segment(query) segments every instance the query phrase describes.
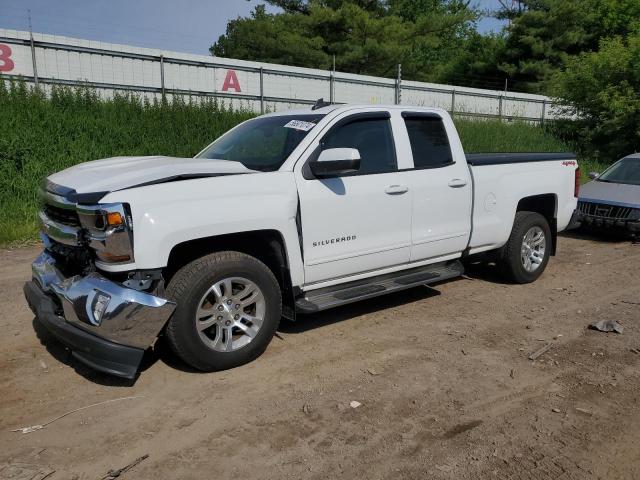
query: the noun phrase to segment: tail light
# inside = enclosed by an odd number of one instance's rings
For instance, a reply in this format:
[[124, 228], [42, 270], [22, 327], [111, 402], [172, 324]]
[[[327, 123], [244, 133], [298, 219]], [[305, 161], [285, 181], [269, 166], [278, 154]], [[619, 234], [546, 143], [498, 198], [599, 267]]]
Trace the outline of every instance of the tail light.
[[579, 197], [581, 174], [579, 166], [575, 171], [575, 180], [574, 193], [574, 197], [577, 198]]

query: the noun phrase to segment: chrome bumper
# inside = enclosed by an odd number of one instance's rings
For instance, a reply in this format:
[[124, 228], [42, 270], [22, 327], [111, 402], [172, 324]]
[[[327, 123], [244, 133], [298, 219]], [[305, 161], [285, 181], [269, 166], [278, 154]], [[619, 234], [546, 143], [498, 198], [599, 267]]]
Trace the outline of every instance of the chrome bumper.
[[66, 323], [97, 336], [119, 344], [145, 349], [151, 345], [175, 309], [175, 303], [148, 293], [124, 287], [109, 280], [97, 273], [92, 273], [86, 276], [76, 276], [65, 278], [56, 267], [55, 259], [44, 250], [32, 264], [33, 279], [45, 294], [53, 294], [58, 298], [63, 310]]

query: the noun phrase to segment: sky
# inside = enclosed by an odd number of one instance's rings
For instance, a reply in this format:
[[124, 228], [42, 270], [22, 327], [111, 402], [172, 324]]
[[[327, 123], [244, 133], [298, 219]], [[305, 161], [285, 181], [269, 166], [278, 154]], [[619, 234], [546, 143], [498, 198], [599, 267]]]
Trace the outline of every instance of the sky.
[[[225, 33], [227, 20], [249, 15], [256, 5], [263, 4], [264, 0], [0, 0], [0, 28], [28, 30], [29, 23], [27, 10], [31, 10], [31, 23], [34, 32], [45, 33], [113, 43], [199, 54], [208, 54], [208, 47]], [[480, 22], [479, 29], [483, 32], [500, 30], [502, 23], [488, 17]], [[496, 8], [498, 0], [474, 0], [482, 8]], [[278, 11], [272, 7], [267, 7], [271, 11]]]

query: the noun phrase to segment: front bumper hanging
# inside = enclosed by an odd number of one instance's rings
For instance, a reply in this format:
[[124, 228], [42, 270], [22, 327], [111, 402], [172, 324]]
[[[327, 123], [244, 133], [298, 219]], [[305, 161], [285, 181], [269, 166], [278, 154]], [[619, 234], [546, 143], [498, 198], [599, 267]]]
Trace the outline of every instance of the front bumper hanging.
[[29, 306], [46, 329], [71, 350], [74, 357], [97, 370], [127, 378], [135, 378], [144, 352], [154, 341], [175, 308], [175, 303], [148, 293], [124, 287], [96, 273], [65, 278], [56, 267], [55, 259], [45, 251], [32, 264], [33, 279], [25, 283], [24, 292]]

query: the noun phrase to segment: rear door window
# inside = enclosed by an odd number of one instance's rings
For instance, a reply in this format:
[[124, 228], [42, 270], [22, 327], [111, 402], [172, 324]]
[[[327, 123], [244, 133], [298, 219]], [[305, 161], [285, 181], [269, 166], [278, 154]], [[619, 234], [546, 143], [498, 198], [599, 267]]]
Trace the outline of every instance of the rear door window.
[[445, 127], [441, 118], [437, 116], [418, 115], [414, 116], [404, 113], [405, 123], [409, 137], [415, 169], [434, 168], [444, 167], [453, 163], [453, 159], [450, 146], [449, 141]]

